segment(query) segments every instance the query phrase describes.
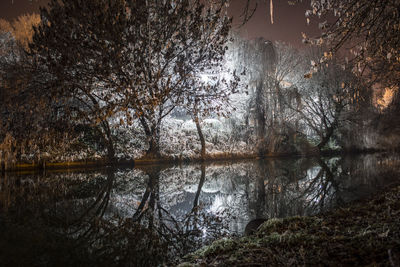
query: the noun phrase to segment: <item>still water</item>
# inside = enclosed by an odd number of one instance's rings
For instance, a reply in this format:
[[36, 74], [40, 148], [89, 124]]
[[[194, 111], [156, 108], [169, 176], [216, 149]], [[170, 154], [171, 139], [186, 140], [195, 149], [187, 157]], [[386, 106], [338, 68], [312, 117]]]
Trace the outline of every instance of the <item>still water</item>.
[[183, 256], [222, 236], [241, 236], [248, 221], [257, 218], [268, 218], [318, 214], [353, 201], [363, 199], [388, 185], [399, 182], [400, 156], [391, 154], [370, 154], [357, 156], [326, 158], [294, 158], [269, 160], [224, 162], [201, 164], [148, 166], [136, 168], [105, 168], [88, 171], [29, 173], [3, 173], [0, 178], [0, 265], [41, 266], [53, 265], [62, 266], [78, 265], [83, 266], [153, 266], [176, 263]]

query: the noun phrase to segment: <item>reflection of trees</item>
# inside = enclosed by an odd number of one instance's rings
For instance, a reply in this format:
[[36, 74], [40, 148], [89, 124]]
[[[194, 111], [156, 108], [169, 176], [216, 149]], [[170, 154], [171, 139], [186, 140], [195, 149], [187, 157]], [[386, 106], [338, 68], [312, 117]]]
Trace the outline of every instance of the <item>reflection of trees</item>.
[[341, 188], [337, 178], [340, 172], [341, 161], [333, 161], [328, 164], [322, 159], [312, 160], [301, 159], [299, 160], [276, 160], [260, 161], [257, 167], [258, 173], [253, 179], [254, 187], [253, 193], [250, 189], [249, 203], [250, 219], [267, 217], [269, 218], [276, 217], [280, 218], [289, 216], [298, 215], [314, 214], [332, 207], [343, 203], [342, 196], [343, 189]]
[[169, 252], [174, 255], [184, 255], [200, 247], [201, 245], [221, 236], [224, 228], [219, 218], [207, 213], [199, 202], [201, 191], [205, 181], [206, 168], [203, 163], [201, 166], [201, 174], [196, 192], [194, 198], [191, 210], [182, 217], [173, 215], [166, 206], [160, 199], [160, 175], [161, 169], [157, 167], [145, 170], [148, 176], [148, 183], [139, 205], [136, 211], [132, 217], [132, 221], [145, 225], [149, 229], [154, 229], [162, 240], [169, 248]]
[[[56, 175], [48, 177], [41, 174], [37, 175], [17, 176], [11, 175], [6, 180], [0, 177], [2, 185], [0, 189], [1, 195], [1, 204], [0, 217], [8, 218], [1, 226], [5, 231], [0, 234], [0, 248], [4, 253], [0, 255], [0, 261], [7, 266], [43, 265], [66, 266], [87, 264], [87, 259], [97, 255], [98, 249], [94, 244], [95, 234], [99, 229], [100, 221], [104, 214], [110, 198], [110, 191], [114, 180], [112, 170], [106, 180], [96, 174], [90, 174]], [[100, 188], [95, 198], [77, 199], [77, 188], [84, 188], [86, 183], [90, 184], [94, 182], [95, 193]], [[12, 196], [17, 196], [7, 203], [4, 199]], [[88, 197], [88, 191], [82, 194]], [[8, 255], [18, 255], [17, 257], [7, 256]], [[16, 240], [13, 242], [7, 242], [7, 240]], [[9, 209], [5, 208], [7, 204]]]
[[340, 191], [341, 189], [339, 183], [335, 178], [335, 174], [338, 172], [338, 168], [340, 165], [340, 161], [333, 162], [331, 167], [322, 159], [318, 157], [317, 161], [319, 169], [315, 176], [311, 177], [307, 176], [304, 181], [296, 199], [304, 201], [304, 207], [307, 212], [314, 214], [318, 212], [324, 211], [331, 207], [340, 204], [344, 204], [340, 196]]
[[261, 161], [251, 165], [245, 188], [247, 206], [243, 212], [248, 215], [248, 220], [262, 217], [266, 218], [316, 214], [322, 212], [367, 195], [374, 191], [376, 187], [384, 184], [381, 177], [396, 177], [392, 175], [382, 175], [382, 173], [393, 173], [386, 169], [377, 168], [378, 164], [376, 155], [353, 158], [312, 159], [272, 160]]
[[[32, 244], [26, 257], [36, 258], [54, 256], [48, 259], [49, 265], [88, 265], [81, 262], [88, 259], [91, 265], [137, 265], [144, 266], [165, 264], [177, 256], [182, 255], [223, 234], [226, 224], [238, 230], [248, 222], [243, 220], [259, 217], [283, 217], [316, 213], [356, 198], [363, 186], [372, 192], [382, 179], [382, 171], [376, 168], [378, 161], [394, 168], [398, 167], [394, 161], [384, 161], [371, 156], [355, 160], [343, 159], [293, 159], [244, 162], [240, 164], [178, 167], [165, 168], [152, 166], [139, 170], [115, 173], [111, 168], [101, 173], [69, 174], [55, 174], [52, 178], [34, 175], [14, 177], [8, 174], [0, 178], [0, 227], [7, 229], [0, 233], [0, 245], [8, 240], [4, 235], [15, 235], [16, 229], [28, 237], [34, 233], [41, 236], [21, 243]], [[219, 208], [231, 211], [239, 218], [231, 222], [225, 214], [215, 215]], [[2, 220], [3, 216], [7, 216], [19, 224], [16, 228], [9, 226]], [[128, 202], [131, 210], [126, 212], [120, 208]], [[219, 198], [218, 209], [211, 209]], [[18, 252], [21, 248], [12, 248]], [[388, 169], [382, 169], [387, 173]]]
[[[74, 235], [78, 234], [79, 239], [83, 239], [87, 238], [96, 231], [94, 222], [103, 219], [105, 213], [108, 207], [110, 200], [110, 196], [115, 180], [115, 176], [113, 168], [107, 168], [106, 174], [107, 178], [102, 185], [99, 190], [93, 202], [88, 204], [88, 206], [83, 208], [79, 216], [72, 220], [68, 224], [68, 230], [69, 234]], [[76, 206], [72, 207], [76, 209]]]
[[257, 167], [258, 173], [253, 180], [256, 190], [249, 199], [250, 219], [266, 217], [270, 218], [275, 217], [286, 217], [295, 214], [301, 213], [298, 203], [293, 203], [294, 194], [296, 193], [297, 181], [302, 179], [306, 174], [303, 166], [300, 165], [298, 160], [288, 160], [284, 161], [274, 160], [266, 160], [264, 161], [259, 161]]

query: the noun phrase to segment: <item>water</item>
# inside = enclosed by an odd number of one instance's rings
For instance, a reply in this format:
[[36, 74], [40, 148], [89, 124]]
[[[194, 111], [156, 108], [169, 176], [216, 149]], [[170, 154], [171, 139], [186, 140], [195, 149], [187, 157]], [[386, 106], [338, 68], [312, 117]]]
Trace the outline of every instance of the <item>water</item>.
[[2, 174], [0, 182], [0, 242], [0, 263], [8, 265], [98, 265], [109, 266], [116, 265], [131, 266], [173, 263], [186, 254], [223, 236], [241, 236], [248, 221], [257, 218], [266, 218], [311, 215], [325, 212], [353, 201], [365, 198], [388, 185], [399, 182], [400, 160], [399, 155], [379, 154], [370, 154], [341, 158], [309, 159], [295, 158], [271, 160], [220, 162], [211, 164], [167, 165], [119, 169], [104, 168], [90, 171]]

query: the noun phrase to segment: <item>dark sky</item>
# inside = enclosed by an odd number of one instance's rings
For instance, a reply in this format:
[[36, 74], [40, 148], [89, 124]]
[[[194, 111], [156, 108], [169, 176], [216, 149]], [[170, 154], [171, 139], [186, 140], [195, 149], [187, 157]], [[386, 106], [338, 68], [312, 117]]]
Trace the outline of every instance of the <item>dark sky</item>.
[[[309, 26], [306, 22], [305, 12], [309, 7], [310, 0], [306, 0], [301, 3], [294, 5], [289, 5], [287, 0], [273, 0], [274, 22], [275, 23], [271, 24], [270, 10], [270, 0], [259, 1], [258, 8], [253, 16], [241, 30], [242, 36], [251, 39], [261, 36], [271, 41], [278, 40], [290, 43], [296, 46], [302, 46], [302, 32], [312, 36], [320, 35], [316, 22], [312, 22]], [[230, 10], [236, 22], [240, 21], [239, 17], [245, 6], [245, 0], [232, 0]]]
[[48, 0], [0, 0], [0, 18], [11, 20], [15, 18], [20, 15], [28, 13], [37, 12], [37, 14], [39, 10], [39, 6], [47, 5], [46, 4], [50, 1]]
[[[279, 40], [290, 43], [296, 46], [301, 46], [301, 32], [305, 32], [312, 35], [318, 35], [318, 30], [316, 25], [307, 26], [304, 14], [309, 5], [309, 0], [304, 1], [291, 7], [286, 0], [274, 0], [274, 24], [271, 24], [270, 17], [269, 0], [266, 0], [266, 4], [261, 0], [257, 10], [253, 17], [245, 26], [241, 28], [242, 36], [251, 39], [261, 36], [269, 40]], [[34, 12], [38, 12], [40, 6], [44, 5], [50, 0], [0, 0], [0, 18], [11, 20], [22, 14]], [[232, 0], [230, 11], [232, 15], [236, 18], [235, 22], [240, 21], [237, 19], [243, 10], [245, 4], [245, 0]]]

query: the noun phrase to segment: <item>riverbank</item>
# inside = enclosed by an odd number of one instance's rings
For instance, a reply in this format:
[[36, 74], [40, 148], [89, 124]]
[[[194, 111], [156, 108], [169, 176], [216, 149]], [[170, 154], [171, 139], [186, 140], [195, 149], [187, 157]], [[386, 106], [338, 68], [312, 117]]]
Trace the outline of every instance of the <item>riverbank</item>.
[[166, 164], [174, 164], [208, 162], [225, 161], [248, 160], [252, 160], [266, 158], [278, 158], [305, 157], [336, 156], [350, 154], [367, 154], [369, 153], [384, 152], [379, 150], [348, 151], [334, 150], [328, 150], [317, 153], [304, 154], [298, 153], [271, 153], [261, 156], [255, 153], [237, 153], [223, 152], [215, 154], [208, 154], [204, 159], [200, 157], [185, 158], [183, 157], [170, 157], [166, 156], [157, 158], [149, 158], [143, 157], [136, 159], [117, 159], [114, 161], [110, 161], [106, 158], [89, 159], [76, 161], [53, 162], [50, 160], [42, 160], [38, 162], [19, 162], [5, 166], [4, 164], [0, 166], [0, 171], [25, 171], [48, 170], [63, 170], [76, 169], [95, 168], [113, 165], [117, 167], [132, 166], [140, 166]]
[[367, 200], [356, 202], [344, 208], [339, 208], [329, 213], [311, 217], [294, 217], [282, 219], [272, 219], [264, 223], [253, 236], [234, 239], [225, 239], [216, 241], [212, 244], [186, 256], [181, 266], [286, 266], [291, 265], [297, 266], [301, 265], [310, 266], [318, 265], [331, 266], [356, 265], [369, 266], [400, 266], [400, 185], [397, 184]]
[[[251, 154], [220, 153], [222, 154], [210, 155], [204, 159], [198, 158], [175, 158], [171, 157], [149, 158], [144, 157], [136, 159], [117, 159], [114, 161], [107, 160], [106, 158], [82, 160], [80, 161], [50, 162], [46, 161], [34, 162], [19, 162], [9, 166], [0, 168], [0, 171], [23, 171], [46, 170], [60, 170], [97, 168], [107, 166], [123, 167], [130, 166], [145, 166], [169, 164], [177, 164], [195, 162], [209, 162], [222, 161], [249, 160], [260, 159], [259, 155]], [[276, 154], [274, 157], [278, 157]]]

